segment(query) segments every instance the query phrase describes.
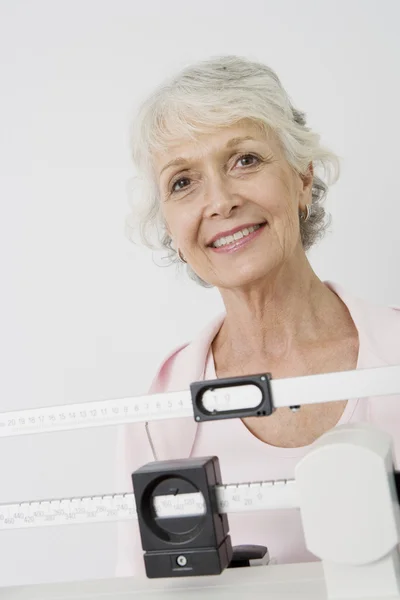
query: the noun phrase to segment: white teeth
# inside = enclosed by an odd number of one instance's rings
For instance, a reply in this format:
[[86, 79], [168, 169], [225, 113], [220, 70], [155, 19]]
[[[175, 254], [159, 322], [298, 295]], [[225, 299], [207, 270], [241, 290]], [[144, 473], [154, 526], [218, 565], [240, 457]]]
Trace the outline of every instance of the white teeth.
[[218, 248], [232, 243], [235, 241], [247, 236], [248, 235], [261, 227], [261, 225], [255, 225], [237, 232], [235, 234], [220, 238], [213, 242], [212, 246]]

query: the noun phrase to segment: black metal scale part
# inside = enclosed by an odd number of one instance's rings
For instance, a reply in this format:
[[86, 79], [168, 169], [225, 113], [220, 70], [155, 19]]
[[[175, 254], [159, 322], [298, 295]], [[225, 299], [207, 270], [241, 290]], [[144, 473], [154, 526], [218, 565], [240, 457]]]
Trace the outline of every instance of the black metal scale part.
[[[227, 515], [219, 513], [215, 487], [222, 485], [221, 474], [218, 457], [213, 457], [194, 458], [166, 461], [156, 461], [143, 466], [132, 474], [132, 480], [137, 510], [146, 573], [148, 578], [181, 577], [205, 575], [217, 575], [227, 568], [248, 566], [252, 564], [268, 564], [268, 548], [263, 546], [240, 546], [233, 548], [230, 536]], [[272, 415], [274, 408], [270, 385], [270, 373], [251, 376], [229, 378], [192, 383], [190, 387], [193, 406], [194, 417], [197, 422], [222, 419]], [[252, 408], [226, 411], [207, 411], [203, 404], [204, 393], [215, 389], [230, 388], [243, 385], [256, 385], [261, 391], [261, 402]], [[154, 499], [158, 496], [163, 496], [196, 493], [202, 493], [205, 505], [205, 513], [196, 516], [158, 517], [154, 505]], [[400, 502], [400, 473], [396, 472], [395, 482]], [[290, 407], [299, 410], [300, 406]]]
[[[196, 382], [192, 383], [190, 386], [193, 408], [194, 418], [197, 422], [213, 420], [237, 418], [244, 418], [252, 416], [270, 416], [274, 410], [270, 382], [272, 375], [268, 373], [255, 375], [225, 378]], [[251, 408], [247, 408], [224, 411], [209, 411], [204, 407], [203, 400], [205, 392], [226, 388], [232, 388], [249, 385], [257, 387], [261, 392], [261, 402], [256, 406]]]
[[[226, 568], [249, 566], [253, 560], [261, 561], [269, 555], [266, 547], [253, 545], [232, 547], [227, 516], [219, 514], [215, 490], [222, 482], [218, 457], [211, 457], [152, 462], [133, 473], [132, 477], [146, 572], [148, 578], [219, 574]], [[190, 387], [193, 406], [194, 418], [197, 422], [224, 419], [241, 418], [252, 416], [269, 416], [274, 411], [270, 386], [270, 374], [217, 379], [192, 383]], [[232, 388], [246, 385], [255, 385], [261, 392], [261, 401], [256, 407], [226, 411], [207, 411], [202, 403], [205, 392], [223, 388]], [[175, 495], [199, 492], [203, 495], [205, 506], [205, 513], [197, 516], [182, 516], [171, 518], [159, 518], [155, 512], [154, 501], [155, 496]]]
[[[132, 476], [136, 504], [146, 573], [149, 578], [209, 575], [217, 575], [227, 568], [249, 566], [253, 560], [259, 561], [265, 558], [269, 552], [264, 546], [240, 546], [233, 548], [231, 543], [227, 515], [219, 513], [215, 491], [217, 486], [222, 484], [220, 468], [218, 458], [212, 457], [153, 462], [137, 470]], [[206, 513], [197, 516], [158, 517], [154, 507], [155, 497], [199, 492], [203, 495]]]

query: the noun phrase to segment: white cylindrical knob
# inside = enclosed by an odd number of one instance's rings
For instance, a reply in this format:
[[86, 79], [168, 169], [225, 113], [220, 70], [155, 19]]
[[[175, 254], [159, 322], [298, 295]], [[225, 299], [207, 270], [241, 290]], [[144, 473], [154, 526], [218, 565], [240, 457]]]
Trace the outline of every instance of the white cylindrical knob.
[[392, 443], [389, 435], [366, 424], [358, 424], [337, 427], [321, 437], [310, 451], [297, 465], [295, 473], [306, 545], [311, 552], [321, 559], [348, 565], [364, 565], [379, 560], [396, 547], [400, 538], [400, 513], [393, 473]]

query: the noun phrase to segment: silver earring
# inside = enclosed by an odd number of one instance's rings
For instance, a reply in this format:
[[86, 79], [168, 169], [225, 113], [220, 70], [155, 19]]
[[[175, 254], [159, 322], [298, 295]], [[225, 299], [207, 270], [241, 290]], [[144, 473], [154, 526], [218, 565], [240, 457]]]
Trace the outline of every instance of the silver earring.
[[302, 215], [301, 215], [304, 222], [308, 221], [310, 217], [311, 213], [311, 206], [308, 204], [306, 204], [305, 216], [303, 211]]
[[184, 258], [179, 248], [177, 251], [177, 253], [179, 258], [182, 263], [187, 264], [187, 262]]

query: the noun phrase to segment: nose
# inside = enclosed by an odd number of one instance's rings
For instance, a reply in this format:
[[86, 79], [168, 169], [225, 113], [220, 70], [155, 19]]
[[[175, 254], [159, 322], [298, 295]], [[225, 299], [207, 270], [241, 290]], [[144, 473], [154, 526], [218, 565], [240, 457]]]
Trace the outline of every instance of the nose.
[[222, 173], [215, 173], [207, 179], [205, 199], [206, 206], [205, 213], [207, 217], [219, 217], [228, 218], [240, 205], [241, 201], [239, 196], [235, 194], [230, 184]]

